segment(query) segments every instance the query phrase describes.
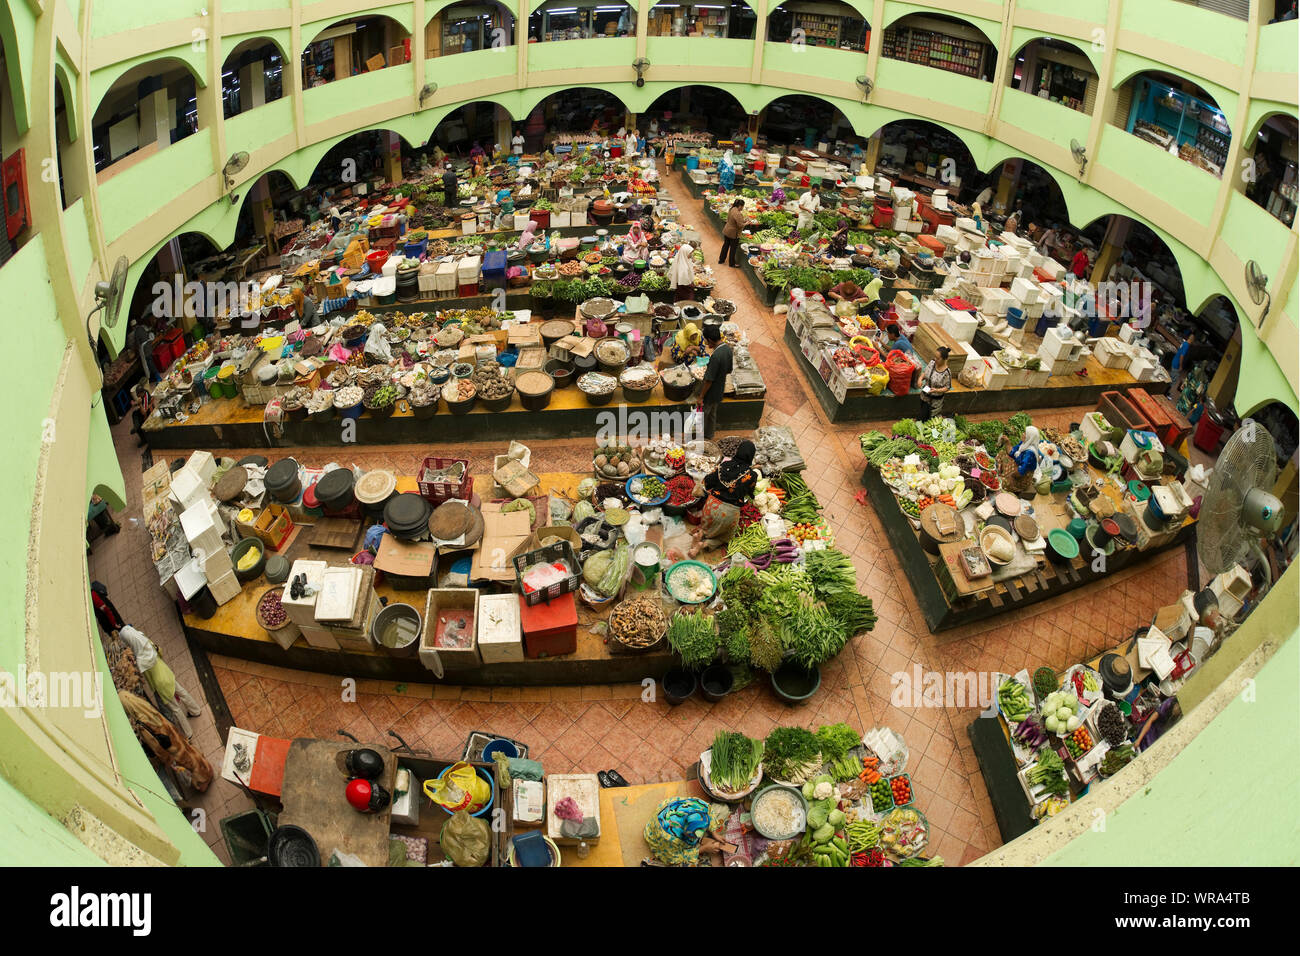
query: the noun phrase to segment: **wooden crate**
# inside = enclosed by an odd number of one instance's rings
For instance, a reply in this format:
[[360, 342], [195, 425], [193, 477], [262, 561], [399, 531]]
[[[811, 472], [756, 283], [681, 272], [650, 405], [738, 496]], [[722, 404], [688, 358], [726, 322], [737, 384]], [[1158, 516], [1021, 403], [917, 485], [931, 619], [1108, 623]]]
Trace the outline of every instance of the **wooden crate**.
[[[428, 591], [425, 604], [423, 624], [418, 654], [422, 663], [438, 677], [444, 676], [445, 670], [477, 666], [481, 661], [477, 642], [478, 590], [474, 588], [433, 588]], [[470, 627], [470, 646], [463, 648], [442, 648], [435, 645], [437, 619], [440, 612], [451, 609], [458, 609], [470, 611], [475, 618]]]

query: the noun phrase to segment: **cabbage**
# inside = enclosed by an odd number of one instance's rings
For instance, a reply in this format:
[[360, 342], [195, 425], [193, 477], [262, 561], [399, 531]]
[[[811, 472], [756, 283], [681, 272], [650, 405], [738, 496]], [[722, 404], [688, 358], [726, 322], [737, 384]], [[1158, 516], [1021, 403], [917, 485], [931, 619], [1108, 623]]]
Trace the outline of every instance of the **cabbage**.
[[1058, 722], [1067, 722], [1073, 716], [1073, 712], [1068, 707], [1062, 706], [1057, 710], [1056, 715]]
[[1072, 733], [1079, 728], [1082, 722], [1080, 718], [1076, 715], [1070, 717], [1066, 724], [1066, 728], [1065, 729], [1067, 733]]
[[598, 487], [598, 483], [595, 478], [585, 478], [579, 483], [577, 491], [579, 498], [590, 498]]
[[1044, 725], [1046, 730], [1051, 733], [1059, 733], [1059, 722], [1054, 713], [1045, 718]]

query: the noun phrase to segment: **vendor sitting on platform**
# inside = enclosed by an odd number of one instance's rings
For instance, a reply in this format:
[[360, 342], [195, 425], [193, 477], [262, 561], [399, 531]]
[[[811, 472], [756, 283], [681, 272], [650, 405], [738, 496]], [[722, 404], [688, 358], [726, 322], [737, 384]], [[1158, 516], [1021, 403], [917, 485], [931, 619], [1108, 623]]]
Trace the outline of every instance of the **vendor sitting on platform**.
[[640, 220], [633, 220], [623, 246], [622, 259], [627, 262], [634, 262], [638, 260], [647, 260], [649, 253], [649, 244]]
[[850, 222], [846, 219], [840, 219], [835, 232], [829, 240], [829, 251], [831, 256], [838, 258], [846, 257], [848, 253], [847, 245]]
[[860, 310], [864, 307], [878, 300], [882, 281], [878, 275], [868, 283], [866, 288], [861, 287], [851, 280], [846, 280], [831, 288], [828, 292], [828, 297], [834, 302], [845, 301], [850, 302], [858, 306]]
[[685, 323], [674, 338], [670, 348], [670, 357], [673, 364], [691, 364], [701, 353], [702, 334], [699, 327], [692, 323]]
[[708, 550], [726, 544], [736, 532], [741, 508], [753, 498], [758, 475], [752, 466], [756, 448], [752, 441], [746, 440], [741, 443], [733, 457], [723, 460], [716, 471], [705, 477], [706, 498], [701, 511], [701, 523], [693, 533], [696, 543], [689, 549], [689, 556], [693, 558], [702, 550]]

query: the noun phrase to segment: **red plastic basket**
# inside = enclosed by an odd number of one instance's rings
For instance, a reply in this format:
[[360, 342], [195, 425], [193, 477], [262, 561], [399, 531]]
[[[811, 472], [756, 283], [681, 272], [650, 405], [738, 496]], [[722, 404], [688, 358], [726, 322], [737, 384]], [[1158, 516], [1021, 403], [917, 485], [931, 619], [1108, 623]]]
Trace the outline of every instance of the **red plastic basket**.
[[[420, 495], [429, 500], [440, 503], [453, 498], [468, 498], [472, 488], [472, 477], [469, 473], [469, 463], [468, 459], [433, 457], [426, 457], [417, 473], [420, 477], [418, 482]], [[459, 483], [445, 480], [425, 481], [422, 477], [427, 469], [439, 470], [448, 468], [458, 462], [464, 466], [464, 476]]]

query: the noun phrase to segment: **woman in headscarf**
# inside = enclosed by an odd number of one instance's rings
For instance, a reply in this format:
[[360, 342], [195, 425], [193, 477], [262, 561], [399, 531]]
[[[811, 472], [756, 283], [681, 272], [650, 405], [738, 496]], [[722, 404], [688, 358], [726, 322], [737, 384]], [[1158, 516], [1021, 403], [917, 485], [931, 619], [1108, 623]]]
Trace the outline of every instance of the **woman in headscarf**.
[[670, 357], [673, 364], [689, 364], [700, 354], [702, 339], [701, 329], [693, 323], [685, 323], [675, 336], [670, 347]]
[[678, 249], [669, 267], [668, 274], [670, 288], [675, 290], [677, 300], [687, 300], [694, 294], [694, 285], [695, 269], [693, 255], [693, 246], [683, 243]]
[[633, 220], [623, 246], [622, 258], [628, 262], [647, 259], [649, 254], [649, 242], [646, 236], [640, 220]]
[[719, 163], [719, 185], [723, 191], [729, 192], [734, 188], [735, 180], [734, 157], [732, 151], [729, 149], [725, 151]]
[[525, 252], [534, 241], [538, 227], [536, 221], [530, 219], [515, 247], [517, 251]]
[[209, 787], [213, 778], [213, 770], [209, 762], [185, 736], [153, 706], [143, 699], [130, 692], [119, 691], [118, 696], [139, 739], [158, 760], [171, 769], [187, 771], [194, 790], [204, 793]]
[[842, 258], [847, 256], [847, 245], [850, 226], [849, 220], [841, 219], [834, 234], [830, 238], [829, 250], [831, 255], [836, 258]]
[[723, 461], [716, 471], [706, 476], [704, 483], [706, 494], [701, 513], [701, 521], [693, 536], [696, 542], [689, 551], [690, 557], [695, 557], [702, 550], [709, 550], [726, 544], [736, 532], [742, 506], [753, 498], [758, 475], [752, 464], [757, 449], [752, 441], [746, 440], [740, 444], [734, 456]]
[[716, 813], [709, 803], [697, 797], [673, 797], [662, 801], [657, 808], [655, 814], [647, 823], [643, 832], [646, 843], [656, 861], [671, 866], [698, 865], [700, 852], [734, 852], [736, 846], [723, 843], [711, 836], [711, 831], [717, 828], [725, 818], [725, 813]]
[[123, 619], [110, 599], [105, 585], [98, 581], [93, 581], [91, 585], [91, 593], [93, 609], [99, 624], [105, 632], [111, 634], [121, 630], [125, 625]]
[[478, 141], [475, 141], [472, 146], [469, 155], [471, 161], [478, 161], [484, 158], [485, 154], [484, 150]]

